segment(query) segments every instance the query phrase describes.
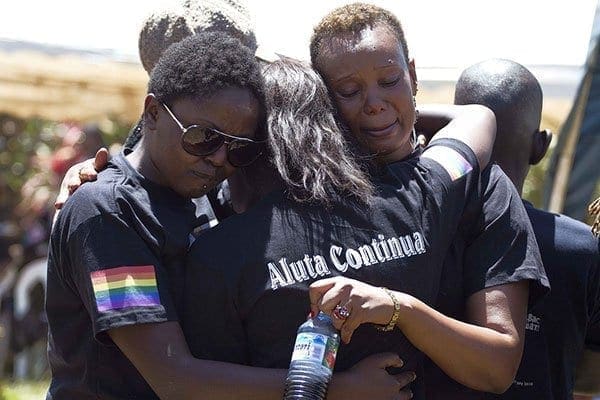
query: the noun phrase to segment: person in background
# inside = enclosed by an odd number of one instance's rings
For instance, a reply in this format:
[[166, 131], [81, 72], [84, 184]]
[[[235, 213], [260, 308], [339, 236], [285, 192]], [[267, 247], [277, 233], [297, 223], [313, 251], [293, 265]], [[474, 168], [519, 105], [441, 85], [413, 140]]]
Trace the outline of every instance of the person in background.
[[[573, 396], [577, 363], [584, 353], [598, 347], [600, 340], [598, 333], [600, 322], [600, 261], [598, 240], [592, 236], [589, 226], [563, 215], [549, 213], [535, 208], [531, 203], [524, 201], [528, 215], [531, 220], [551, 287], [550, 294], [530, 311], [527, 318], [525, 346], [521, 363], [514, 382], [507, 392], [498, 396], [487, 394], [488, 398], [521, 399], [569, 399]], [[492, 59], [471, 66], [462, 73], [456, 85], [455, 104], [482, 104], [493, 110], [497, 119], [497, 135], [492, 158], [507, 174], [518, 191], [522, 193], [524, 181], [530, 167], [540, 162], [546, 153], [552, 136], [547, 130], [540, 130], [542, 106], [542, 92], [539, 82], [524, 66], [509, 60]], [[462, 389], [432, 384], [433, 393], [441, 398], [481, 398], [472, 394], [468, 397], [451, 396]], [[587, 371], [579, 369], [578, 374], [594, 373], [600, 369], [598, 362], [587, 366]], [[596, 381], [596, 388], [587, 388], [598, 391], [600, 382]], [[448, 299], [439, 298], [440, 304]]]

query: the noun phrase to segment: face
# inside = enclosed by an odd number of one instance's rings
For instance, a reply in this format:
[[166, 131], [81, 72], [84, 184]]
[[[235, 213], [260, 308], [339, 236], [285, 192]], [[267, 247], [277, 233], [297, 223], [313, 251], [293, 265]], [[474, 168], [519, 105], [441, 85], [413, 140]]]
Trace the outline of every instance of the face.
[[[227, 159], [227, 144], [223, 144], [216, 152], [207, 156], [194, 156], [185, 151], [181, 145], [181, 129], [161, 104], [153, 96], [148, 96], [146, 103], [146, 113], [150, 113], [146, 120], [150, 120], [148, 136], [148, 146], [153, 169], [153, 180], [172, 189], [184, 197], [198, 197], [206, 193], [233, 173], [235, 169]], [[250, 90], [239, 88], [226, 88], [209, 97], [202, 99], [180, 98], [167, 106], [184, 127], [196, 124], [213, 128], [228, 134], [241, 137], [255, 138], [260, 109], [260, 104]]]
[[356, 35], [352, 35], [325, 43], [318, 60], [318, 67], [332, 95], [340, 116], [360, 144], [373, 154], [379, 163], [387, 163], [401, 159], [410, 154], [412, 150], [410, 139], [412, 129], [416, 120], [415, 108], [413, 100], [416, 88], [416, 75], [413, 63], [406, 60], [403, 54], [401, 44], [389, 28], [381, 25], [373, 28], [367, 28]]

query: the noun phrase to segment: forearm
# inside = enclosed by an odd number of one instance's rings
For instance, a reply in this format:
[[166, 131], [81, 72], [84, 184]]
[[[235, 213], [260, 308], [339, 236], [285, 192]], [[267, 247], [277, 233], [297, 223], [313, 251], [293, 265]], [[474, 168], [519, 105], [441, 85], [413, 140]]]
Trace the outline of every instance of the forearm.
[[413, 297], [402, 293], [396, 293], [397, 297], [402, 304], [399, 319], [397, 324], [411, 343], [426, 354], [453, 379], [471, 388], [478, 390], [499, 393], [504, 392], [512, 382], [520, 361], [522, 350], [522, 342], [509, 333], [499, 331], [489, 328], [465, 323], [448, 317], [440, 313]]
[[453, 138], [461, 141], [471, 148], [477, 157], [481, 170], [487, 165], [491, 156], [496, 130], [496, 123], [494, 113], [484, 106], [476, 105], [455, 105], [432, 104], [419, 107], [419, 120], [416, 127], [417, 131], [423, 134], [430, 140], [442, 138]]
[[209, 399], [213, 400], [238, 399], [282, 399], [286, 371], [253, 367], [215, 361], [197, 359], [193, 357], [186, 343], [178, 323], [174, 322], [164, 322], [126, 326], [107, 331], [111, 338], [137, 369], [155, 392], [162, 400], [183, 399]]
[[188, 359], [177, 362], [169, 366], [164, 365], [160, 374], [164, 374], [164, 378], [156, 377], [151, 385], [162, 400], [180, 399], [210, 399], [218, 400], [235, 399], [278, 400], [282, 398], [285, 379], [288, 370], [269, 369], [245, 366], [214, 361], [194, 359], [190, 355]]

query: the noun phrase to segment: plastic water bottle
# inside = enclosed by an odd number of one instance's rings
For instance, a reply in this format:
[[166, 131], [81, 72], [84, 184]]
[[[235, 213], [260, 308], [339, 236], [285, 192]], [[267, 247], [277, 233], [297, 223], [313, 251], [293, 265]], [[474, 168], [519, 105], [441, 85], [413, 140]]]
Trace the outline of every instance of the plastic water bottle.
[[330, 317], [320, 311], [317, 316], [309, 319], [299, 327], [288, 373], [285, 384], [284, 400], [300, 399], [307, 400], [321, 400], [325, 399], [329, 382], [330, 382], [340, 341], [339, 333], [335, 328]]

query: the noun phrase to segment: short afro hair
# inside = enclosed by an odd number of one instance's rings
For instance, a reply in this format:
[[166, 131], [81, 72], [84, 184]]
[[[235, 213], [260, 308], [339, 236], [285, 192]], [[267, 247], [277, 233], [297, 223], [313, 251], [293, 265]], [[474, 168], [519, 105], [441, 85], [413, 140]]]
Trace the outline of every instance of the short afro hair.
[[253, 93], [264, 109], [264, 87], [259, 65], [250, 49], [242, 44], [239, 40], [221, 32], [204, 32], [184, 39], [180, 42], [174, 44], [166, 50], [152, 71], [148, 86], [148, 93], [153, 93], [157, 100], [167, 104], [178, 98], [191, 98], [195, 99], [209, 97], [222, 89], [233, 87], [247, 89]]
[[138, 44], [140, 59], [145, 70], [150, 74], [163, 52], [171, 45], [180, 41], [184, 38], [204, 31], [218, 31], [226, 33], [241, 40], [243, 44], [249, 47], [252, 51], [256, 51], [257, 45], [250, 14], [244, 0], [184, 0], [180, 6], [168, 7], [156, 10], [146, 18], [140, 31]]
[[312, 65], [317, 68], [318, 61], [324, 42], [337, 37], [349, 34], [357, 35], [366, 28], [372, 28], [379, 25], [385, 26], [393, 32], [401, 45], [407, 63], [409, 59], [408, 47], [403, 29], [399, 21], [394, 14], [387, 10], [370, 4], [360, 3], [353, 3], [335, 9], [322, 18], [320, 22], [314, 28], [310, 43], [310, 53]]

